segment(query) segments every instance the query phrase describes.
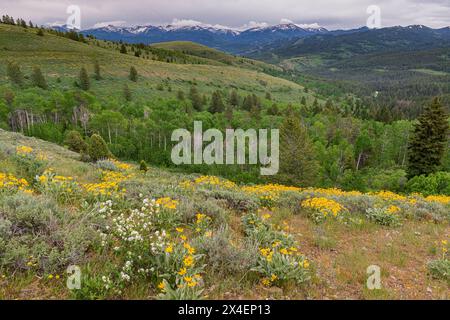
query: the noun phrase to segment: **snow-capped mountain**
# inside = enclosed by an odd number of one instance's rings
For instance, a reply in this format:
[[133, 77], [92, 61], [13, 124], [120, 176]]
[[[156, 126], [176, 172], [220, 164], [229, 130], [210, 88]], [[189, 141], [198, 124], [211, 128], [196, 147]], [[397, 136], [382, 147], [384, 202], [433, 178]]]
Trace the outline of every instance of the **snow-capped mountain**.
[[81, 32], [86, 35], [92, 35], [100, 39], [114, 41], [121, 41], [132, 43], [143, 43], [148, 44], [171, 41], [191, 41], [222, 50], [234, 53], [243, 53], [257, 46], [261, 46], [274, 41], [283, 40], [293, 38], [300, 38], [321, 33], [329, 32], [327, 30], [318, 26], [309, 26], [304, 28], [293, 23], [283, 23], [278, 25], [272, 26], [255, 27], [244, 30], [240, 30], [218, 25], [212, 25], [204, 24], [194, 21], [175, 21], [171, 24], [162, 26], [145, 25], [141, 26], [125, 27], [109, 25], [103, 27], [84, 30]]

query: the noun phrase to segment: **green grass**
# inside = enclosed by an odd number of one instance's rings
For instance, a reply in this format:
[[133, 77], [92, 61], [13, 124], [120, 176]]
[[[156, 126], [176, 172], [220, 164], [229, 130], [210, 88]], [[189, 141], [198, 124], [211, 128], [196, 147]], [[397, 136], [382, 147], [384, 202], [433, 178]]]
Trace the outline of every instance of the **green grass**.
[[176, 41], [172, 42], [168, 42], [155, 44], [151, 45], [153, 47], [177, 51], [189, 55], [206, 59], [209, 61], [219, 62], [220, 64], [262, 71], [267, 70], [281, 70], [279, 67], [255, 60], [234, 56], [206, 46], [192, 42], [182, 41]]
[[[209, 93], [218, 89], [229, 89], [234, 88], [242, 92], [258, 94], [262, 96], [267, 92], [271, 92], [273, 98], [287, 102], [297, 101], [303, 86], [287, 80], [271, 76], [265, 73], [247, 68], [256, 62], [244, 59], [240, 62], [233, 62], [231, 66], [211, 59], [204, 59], [208, 64], [184, 64], [170, 63], [135, 57], [131, 54], [121, 54], [115, 48], [102, 48], [105, 42], [94, 40], [90, 40], [88, 44], [74, 41], [47, 33], [44, 37], [36, 36], [36, 29], [23, 29], [19, 27], [0, 24], [0, 85], [8, 83], [6, 76], [6, 61], [14, 61], [19, 63], [24, 74], [29, 75], [34, 66], [39, 66], [46, 77], [51, 88], [71, 88], [78, 75], [81, 67], [85, 66], [89, 74], [93, 75], [94, 61], [98, 61], [101, 67], [103, 80], [98, 82], [92, 81], [91, 91], [99, 97], [107, 97], [120, 96], [124, 83], [128, 83], [133, 92], [135, 97], [144, 99], [167, 98], [174, 98], [176, 91], [180, 89], [187, 91], [193, 83], [197, 84], [201, 93]], [[131, 66], [135, 66], [140, 76], [138, 83], [130, 83], [127, 78]], [[216, 55], [215, 59], [221, 60], [217, 56], [227, 56], [211, 49]], [[163, 83], [166, 91], [159, 91], [156, 87]], [[172, 92], [167, 92], [170, 85]]]

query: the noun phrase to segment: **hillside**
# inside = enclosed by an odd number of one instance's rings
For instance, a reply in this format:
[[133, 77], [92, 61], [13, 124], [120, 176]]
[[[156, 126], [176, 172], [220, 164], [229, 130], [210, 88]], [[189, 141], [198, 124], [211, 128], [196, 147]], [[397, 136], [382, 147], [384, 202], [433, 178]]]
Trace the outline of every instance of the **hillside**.
[[[402, 195], [389, 192], [380, 192], [367, 194], [330, 189], [296, 188], [277, 185], [238, 185], [218, 177], [177, 174], [151, 167], [147, 172], [139, 171], [135, 164], [108, 160], [96, 164], [80, 162], [80, 155], [48, 142], [0, 130], [0, 299], [9, 299], [262, 299], [448, 299], [448, 276], [441, 272], [447, 262], [442, 257], [448, 247], [450, 198], [443, 196]], [[81, 289], [69, 290], [65, 287], [67, 278], [66, 267], [77, 264], [83, 274]], [[366, 290], [367, 267], [375, 264], [381, 268], [382, 290]]]
[[[0, 24], [0, 59], [5, 62], [10, 61], [18, 62], [27, 74], [35, 65], [39, 66], [44, 73], [48, 74], [50, 85], [57, 87], [66, 87], [72, 85], [79, 72], [80, 68], [84, 66], [91, 70], [95, 59], [99, 62], [102, 68], [104, 81], [92, 87], [92, 91], [97, 95], [109, 97], [121, 91], [131, 66], [138, 68], [139, 74], [146, 86], [132, 86], [138, 96], [154, 96], [157, 91], [159, 96], [165, 96], [154, 88], [159, 84], [171, 85], [173, 90], [182, 89], [187, 90], [195, 81], [200, 89], [210, 91], [222, 87], [235, 88], [242, 91], [263, 93], [269, 90], [276, 96], [288, 100], [293, 99], [302, 88], [300, 85], [256, 71], [231, 66], [200, 64], [180, 64], [163, 62], [121, 54], [116, 50], [102, 48], [93, 44], [86, 44], [49, 34], [42, 37], [37, 36], [35, 30], [25, 30], [19, 27]], [[4, 84], [6, 80], [5, 76], [6, 64], [2, 63], [0, 67], [0, 83]]]
[[[378, 105], [387, 104], [392, 109], [404, 101], [420, 106], [432, 97], [440, 94], [446, 102], [450, 101], [450, 89], [448, 85], [450, 78], [450, 28], [438, 29], [433, 29], [422, 26], [410, 26], [408, 27], [395, 27], [372, 30], [365, 28], [343, 32], [337, 31], [322, 35], [317, 35], [306, 38], [289, 40], [275, 43], [254, 51], [250, 56], [254, 58], [274, 63], [278, 63], [286, 69], [316, 77], [333, 84], [344, 87], [347, 92], [352, 92], [361, 97], [366, 97], [374, 104]], [[377, 99], [372, 98], [377, 91]]]
[[281, 69], [275, 66], [259, 61], [236, 56], [234, 56], [218, 50], [210, 48], [206, 46], [192, 42], [184, 41], [179, 41], [177, 42], [169, 42], [152, 44], [151, 46], [153, 47], [172, 50], [183, 53], [188, 55], [202, 58], [215, 61], [227, 65], [262, 71], [266, 70], [269, 71], [281, 71]]

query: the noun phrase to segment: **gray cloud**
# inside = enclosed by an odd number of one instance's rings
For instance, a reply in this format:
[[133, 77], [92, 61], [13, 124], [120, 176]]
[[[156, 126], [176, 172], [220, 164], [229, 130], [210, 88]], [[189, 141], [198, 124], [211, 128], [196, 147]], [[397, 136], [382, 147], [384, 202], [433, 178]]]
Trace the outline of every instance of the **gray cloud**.
[[115, 21], [129, 25], [144, 24], [162, 24], [169, 23], [174, 19], [183, 19], [200, 21], [214, 25], [218, 24], [236, 27], [258, 23], [276, 24], [285, 19], [301, 24], [310, 24], [317, 23], [330, 29], [359, 27], [365, 25], [368, 17], [366, 10], [369, 5], [377, 5], [381, 7], [382, 26], [422, 24], [437, 28], [450, 25], [450, 0], [433, 0], [429, 1], [409, 0], [342, 0], [338, 1], [324, 0], [305, 1], [301, 0], [150, 0], [110, 0], [106, 1], [94, 0], [2, 0], [0, 14], [6, 13], [42, 24], [58, 22], [63, 24], [68, 16], [65, 9], [73, 3], [81, 8], [82, 18], [82, 29], [106, 22]]

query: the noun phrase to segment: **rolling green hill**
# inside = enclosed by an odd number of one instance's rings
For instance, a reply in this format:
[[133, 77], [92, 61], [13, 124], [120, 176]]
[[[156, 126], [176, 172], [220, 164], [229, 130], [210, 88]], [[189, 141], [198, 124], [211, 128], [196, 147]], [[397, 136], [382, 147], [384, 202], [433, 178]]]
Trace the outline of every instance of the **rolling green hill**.
[[91, 91], [100, 96], [110, 97], [120, 92], [127, 78], [130, 67], [135, 66], [138, 71], [141, 80], [136, 84], [130, 84], [137, 97], [153, 97], [156, 93], [160, 97], [168, 97], [174, 95], [167, 92], [158, 92], [155, 87], [162, 83], [175, 89], [182, 89], [186, 90], [195, 82], [198, 86], [199, 90], [209, 92], [222, 88], [233, 88], [247, 92], [264, 94], [268, 90], [275, 97], [288, 101], [294, 101], [302, 89], [300, 85], [286, 80], [274, 77], [259, 71], [238, 67], [233, 65], [229, 66], [212, 60], [194, 61], [193, 64], [170, 63], [152, 60], [145, 57], [138, 58], [130, 54], [121, 54], [115, 49], [115, 44], [108, 43], [109, 48], [101, 48], [106, 43], [90, 39], [88, 43], [82, 43], [47, 33], [42, 37], [36, 35], [36, 29], [23, 29], [19, 27], [6, 25], [0, 25], [0, 80], [0, 85], [5, 85], [7, 81], [6, 75], [6, 62], [13, 61], [19, 63], [24, 74], [29, 74], [33, 66], [39, 66], [48, 78], [50, 86], [57, 87], [67, 87], [72, 86], [82, 66], [86, 67], [89, 73], [93, 72], [94, 61], [98, 61], [102, 70], [103, 81], [93, 84]]
[[228, 65], [233, 66], [262, 71], [268, 70], [275, 71], [280, 71], [280, 68], [263, 62], [246, 58], [231, 55], [215, 49], [210, 48], [206, 46], [192, 42], [182, 41], [177, 41], [175, 42], [169, 42], [154, 44], [151, 46], [153, 47], [177, 51], [188, 55], [202, 58], [218, 62], [224, 65]]

